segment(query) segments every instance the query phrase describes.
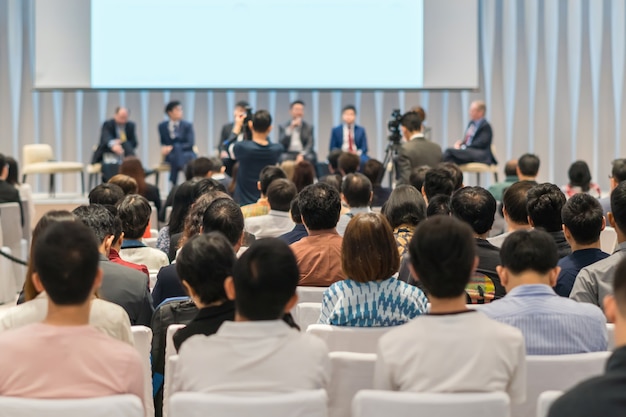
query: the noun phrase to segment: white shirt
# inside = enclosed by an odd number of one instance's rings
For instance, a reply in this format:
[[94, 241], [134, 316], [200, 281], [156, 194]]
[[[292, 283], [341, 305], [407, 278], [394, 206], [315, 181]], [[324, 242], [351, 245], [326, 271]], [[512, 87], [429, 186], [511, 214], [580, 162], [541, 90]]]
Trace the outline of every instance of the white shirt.
[[170, 264], [168, 256], [163, 251], [147, 246], [143, 247], [133, 248], [126, 248], [120, 249], [119, 254], [122, 259], [129, 262], [141, 265], [146, 265], [150, 275], [156, 275], [162, 267], [167, 266]]
[[293, 128], [289, 125], [285, 130], [286, 134], [291, 137], [290, 142], [288, 149], [289, 152], [303, 152], [303, 145], [301, 139], [301, 132], [302, 124], [299, 125]]
[[525, 401], [526, 381], [525, 348], [523, 336], [518, 329], [497, 322], [476, 311], [458, 314], [421, 316], [391, 331], [382, 337], [379, 342], [374, 381], [374, 389], [437, 393], [466, 392], [506, 392], [514, 405]]
[[341, 148], [343, 152], [350, 152], [349, 140], [349, 136], [350, 132], [352, 135], [353, 151], [351, 152], [361, 156], [362, 150], [358, 149], [356, 144], [355, 137], [355, 124], [350, 125], [344, 124], [343, 127], [343, 143]]
[[492, 237], [488, 238], [487, 241], [493, 245], [499, 248], [501, 248], [503, 244], [506, 239], [512, 232], [506, 232], [499, 235]]
[[305, 390], [325, 389], [329, 378], [330, 366], [327, 347], [322, 340], [316, 337], [291, 328], [281, 320], [272, 321], [224, 322], [216, 334], [211, 336], [197, 335], [188, 339], [181, 347], [175, 373], [173, 377], [172, 392], [184, 391], [199, 392], [243, 393], [247, 392], [284, 393]]
[[339, 235], [343, 237], [348, 224], [352, 218], [358, 214], [363, 213], [370, 213], [373, 211], [368, 207], [356, 207], [352, 208], [351, 207], [349, 212], [340, 216], [336, 229]]
[[258, 239], [272, 237], [278, 237], [292, 230], [295, 226], [295, 224], [291, 218], [289, 212], [270, 210], [268, 214], [260, 216], [245, 218], [245, 227], [247, 232], [254, 235]]

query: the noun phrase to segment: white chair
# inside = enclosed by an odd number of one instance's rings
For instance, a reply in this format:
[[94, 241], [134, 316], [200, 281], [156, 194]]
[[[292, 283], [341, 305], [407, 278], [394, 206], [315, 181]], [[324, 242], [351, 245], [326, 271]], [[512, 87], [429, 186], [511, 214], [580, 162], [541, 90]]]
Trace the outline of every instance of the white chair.
[[323, 299], [323, 295], [327, 288], [328, 287], [319, 287], [297, 286], [298, 303], [310, 302], [317, 303], [321, 303]]
[[563, 393], [562, 391], [546, 391], [541, 394], [538, 399], [537, 404], [537, 417], [547, 417], [551, 406]]
[[94, 188], [98, 185], [100, 178], [99, 178], [102, 174], [102, 163], [91, 164], [87, 165], [86, 170], [88, 177], [88, 186], [91, 191]]
[[[480, 186], [480, 177], [481, 173], [491, 173], [494, 178], [494, 183], [498, 183], [498, 168], [497, 164], [489, 164], [474, 162], [469, 163], [465, 164], [459, 166], [462, 172], [467, 173], [475, 173], [476, 175], [477, 184], [476, 185]], [[496, 154], [496, 150], [495, 145], [491, 144], [491, 151], [495, 159], [497, 159]]]
[[144, 408], [146, 417], [154, 417], [154, 405], [152, 393], [152, 379], [151, 356], [152, 330], [145, 326], [131, 326], [135, 349], [139, 352], [144, 370]]
[[85, 192], [85, 184], [83, 172], [84, 168], [83, 164], [79, 162], [54, 161], [53, 150], [51, 146], [46, 144], [31, 144], [23, 146], [23, 163], [24, 165], [22, 170], [23, 176], [22, 182], [26, 182], [27, 176], [31, 174], [49, 174], [49, 191], [50, 195], [54, 195], [55, 191], [55, 174], [72, 173], [76, 173], [80, 176], [83, 195]]
[[[612, 254], [616, 247], [617, 243], [617, 234], [614, 228], [608, 226], [601, 232], [600, 236], [601, 250], [607, 253]], [[607, 222], [608, 224], [608, 219]]]
[[264, 395], [258, 394], [249, 396], [197, 393], [183, 392], [174, 394], [170, 400], [169, 417], [205, 417], [209, 415], [213, 417], [247, 417], [251, 416], [266, 417], [327, 417], [326, 403], [327, 399], [325, 390], [312, 390], [291, 393]]
[[378, 417], [382, 416], [407, 417], [429, 417], [433, 416], [442, 417], [510, 417], [509, 397], [504, 392], [476, 393], [421, 393], [366, 390], [358, 393], [353, 402], [353, 417]]
[[607, 323], [606, 325], [607, 331], [607, 335], [608, 345], [607, 350], [612, 352], [615, 348], [615, 327], [613, 323]]
[[329, 386], [327, 391], [329, 395], [329, 417], [349, 417], [353, 398], [360, 390], [373, 389], [374, 372], [376, 360], [376, 355], [369, 353], [337, 352], [330, 352], [329, 357], [331, 364], [331, 370]]
[[169, 411], [169, 399], [172, 394], [172, 385], [174, 378], [178, 361], [178, 355], [171, 355], [170, 357], [166, 356], [165, 363], [164, 374], [163, 397], [163, 402], [162, 417], [168, 417]]
[[[20, 204], [16, 203], [4, 203], [0, 205], [0, 224], [2, 225], [3, 245], [10, 248], [13, 256], [25, 261], [28, 256], [28, 241], [24, 239], [24, 235], [22, 225], [22, 216]], [[12, 263], [13, 267], [13, 275], [16, 288], [21, 289], [24, 283], [26, 272], [26, 267], [16, 263]]]
[[[15, 299], [18, 289], [15, 284], [14, 272], [12, 262], [8, 259], [0, 255], [0, 304], [13, 303]], [[11, 249], [0, 244], [0, 251], [11, 256]]]
[[325, 341], [330, 352], [341, 351], [364, 353], [376, 353], [379, 338], [394, 327], [373, 327], [369, 328], [359, 327], [344, 327], [321, 324], [314, 324], [307, 327], [307, 332], [315, 335]]
[[84, 399], [34, 399], [7, 397], [0, 397], [0, 417], [112, 417], [143, 417], [144, 414], [140, 399], [133, 395], [121, 395]]
[[172, 324], [168, 326], [166, 333], [165, 357], [166, 359], [169, 357], [177, 354], [173, 340], [174, 333], [180, 329], [186, 326], [183, 324]]
[[526, 356], [527, 369], [526, 398], [525, 403], [512, 406], [512, 417], [535, 417], [537, 400], [543, 391], [560, 390], [565, 391], [582, 381], [602, 374], [607, 360], [612, 352], [606, 352], [600, 352], [566, 355], [542, 356]]
[[158, 236], [159, 223], [158, 222], [158, 211], [154, 203], [150, 201], [151, 213], [150, 220], [151, 234], [152, 236], [152, 229], [156, 230]]
[[322, 305], [321, 303], [312, 303], [307, 302], [303, 303], [298, 303], [295, 308], [293, 315], [295, 322], [299, 325], [302, 330], [306, 330], [310, 325], [318, 323], [321, 311]]

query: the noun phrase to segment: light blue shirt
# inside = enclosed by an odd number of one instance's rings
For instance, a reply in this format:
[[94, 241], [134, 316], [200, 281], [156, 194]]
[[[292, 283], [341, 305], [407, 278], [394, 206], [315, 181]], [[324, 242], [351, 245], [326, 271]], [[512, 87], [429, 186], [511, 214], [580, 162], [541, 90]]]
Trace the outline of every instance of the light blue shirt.
[[481, 307], [480, 311], [489, 317], [500, 322], [516, 327], [524, 334], [527, 355], [554, 355], [584, 353], [607, 350], [607, 340], [606, 319], [599, 307], [586, 303], [579, 303], [573, 300], [558, 296], [549, 285], [522, 285], [513, 289], [503, 298]]

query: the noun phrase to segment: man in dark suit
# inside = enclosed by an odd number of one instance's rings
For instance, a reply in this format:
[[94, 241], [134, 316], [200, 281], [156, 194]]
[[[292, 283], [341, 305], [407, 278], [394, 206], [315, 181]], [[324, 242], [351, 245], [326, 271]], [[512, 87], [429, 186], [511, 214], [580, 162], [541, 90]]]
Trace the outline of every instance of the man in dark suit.
[[450, 148], [445, 151], [443, 155], [443, 160], [447, 162], [453, 162], [459, 165], [475, 162], [483, 163], [491, 165], [498, 163], [491, 151], [492, 139], [493, 134], [490, 124], [485, 120], [486, 104], [482, 101], [473, 101], [469, 110], [470, 121], [465, 133], [464, 139], [456, 142], [454, 148]]
[[408, 112], [403, 115], [401, 123], [402, 136], [408, 141], [402, 145], [398, 152], [398, 156], [396, 160], [396, 178], [398, 184], [410, 184], [410, 177], [413, 169], [424, 165], [434, 167], [442, 161], [442, 150], [439, 145], [426, 139], [422, 131], [422, 120], [420, 116], [417, 112]]
[[169, 116], [169, 121], [165, 121], [159, 124], [158, 129], [162, 151], [162, 153], [165, 157], [165, 161], [171, 165], [170, 180], [174, 186], [176, 184], [179, 171], [183, 170], [186, 164], [192, 160], [195, 159], [196, 155], [193, 149], [195, 144], [195, 136], [193, 126], [190, 122], [182, 120], [183, 115], [182, 104], [178, 101], [171, 101], [166, 105], [165, 112]]
[[99, 144], [94, 153], [92, 159], [92, 164], [98, 163], [102, 163], [102, 170], [103, 182], [107, 182], [109, 178], [118, 173], [121, 160], [125, 157], [135, 155], [135, 150], [138, 144], [136, 134], [135, 123], [128, 120], [129, 112], [127, 108], [121, 107], [117, 107], [113, 118], [104, 122], [102, 126]]
[[315, 165], [316, 163], [316, 155], [313, 149], [314, 143], [314, 127], [303, 120], [305, 104], [300, 100], [296, 100], [290, 104], [290, 110], [291, 120], [279, 126], [279, 143], [285, 148], [285, 152], [281, 157], [281, 161], [288, 160], [294, 160], [301, 155], [305, 159]]
[[220, 141], [218, 145], [218, 151], [226, 151], [225, 147], [225, 143], [229, 143], [238, 140], [243, 140], [243, 123], [249, 104], [247, 101], [242, 100], [237, 102], [233, 111], [233, 122], [227, 123], [223, 125], [220, 135]]
[[355, 124], [356, 118], [356, 108], [352, 105], [346, 105], [342, 111], [342, 124], [332, 129], [330, 143], [330, 151], [337, 149], [359, 155], [363, 166], [369, 158], [367, 154], [368, 150], [367, 139], [366, 133], [364, 128]]

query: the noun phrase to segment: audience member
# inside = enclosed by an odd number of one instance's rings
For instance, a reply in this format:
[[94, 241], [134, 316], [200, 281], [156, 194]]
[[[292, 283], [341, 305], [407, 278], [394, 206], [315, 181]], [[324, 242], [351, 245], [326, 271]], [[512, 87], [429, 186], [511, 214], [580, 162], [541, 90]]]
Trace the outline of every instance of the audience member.
[[143, 369], [140, 357], [134, 348], [106, 335], [89, 325], [93, 294], [103, 281], [102, 271], [98, 267], [99, 254], [95, 236], [87, 227], [78, 222], [53, 222], [35, 243], [33, 281], [47, 296], [49, 302], [44, 322], [31, 324], [0, 334], [0, 395], [7, 397], [18, 397], [50, 399], [84, 398], [101, 397], [122, 394], [132, 394], [144, 399]]
[[334, 188], [340, 193], [341, 193], [341, 188], [343, 181], [342, 177], [339, 175], [331, 174], [320, 178], [319, 182], [321, 183], [325, 183], [330, 185]]
[[342, 237], [350, 220], [356, 215], [362, 213], [371, 213], [370, 205], [373, 197], [372, 184], [369, 179], [362, 174], [357, 173], [347, 175], [342, 182], [342, 190], [341, 197], [343, 202], [350, 210], [346, 213], [341, 215], [336, 227], [338, 233]]
[[443, 162], [439, 164], [438, 163], [437, 167], [441, 167], [449, 172], [454, 183], [454, 192], [464, 187], [463, 180], [464, 180], [463, 176], [463, 172], [458, 165], [452, 162]]
[[343, 153], [344, 152], [340, 149], [335, 149], [330, 151], [327, 157], [328, 163], [328, 168], [329, 174], [332, 174], [339, 175], [338, 159]]
[[361, 164], [360, 158], [356, 154], [347, 152], [342, 152], [338, 159], [338, 170], [342, 177], [358, 172]]
[[541, 228], [550, 234], [555, 241], [558, 249], [559, 258], [563, 258], [571, 253], [571, 248], [565, 237], [562, 227], [561, 211], [567, 199], [558, 186], [548, 183], [533, 186], [527, 193], [527, 209], [530, 225], [535, 228]]
[[[156, 247], [168, 255], [170, 251], [171, 237], [177, 234], [182, 233], [185, 219], [195, 199], [195, 187], [196, 183], [192, 180], [185, 182], [178, 186], [173, 198], [171, 215], [170, 213], [168, 224], [161, 229], [157, 237]], [[198, 158], [196, 161], [202, 159]], [[174, 259], [168, 259], [171, 261]]]
[[267, 195], [270, 206], [270, 212], [266, 215], [247, 218], [245, 222], [247, 232], [253, 234], [258, 239], [269, 237], [277, 237], [292, 230], [295, 224], [291, 219], [289, 213], [290, 204], [297, 194], [296, 186], [290, 181], [286, 179], [279, 179], [271, 183], [267, 191]]
[[397, 173], [396, 177], [399, 184], [408, 184], [409, 182], [412, 169], [425, 165], [430, 166], [434, 166], [442, 161], [442, 150], [440, 145], [429, 140], [425, 136], [422, 130], [422, 119], [417, 112], [409, 111], [402, 116], [401, 127], [403, 137], [406, 141], [399, 149], [396, 161]]
[[[119, 173], [123, 175], [127, 175], [133, 178], [137, 183], [138, 188], [136, 193], [144, 197], [156, 207], [157, 213], [161, 210], [162, 203], [161, 201], [159, 189], [154, 185], [145, 182], [145, 171], [139, 159], [133, 156], [124, 159], [121, 164]], [[158, 228], [158, 225], [154, 225], [155, 228]]]
[[181, 346], [176, 371], [173, 377], [172, 391], [245, 393], [254, 392], [291, 392], [305, 390], [323, 389], [327, 386], [330, 368], [327, 349], [323, 341], [309, 334], [295, 332], [280, 318], [297, 304], [298, 267], [293, 254], [287, 245], [278, 239], [268, 238], [255, 242], [241, 257], [234, 266], [233, 276], [226, 279], [225, 287], [227, 296], [235, 301], [236, 310], [235, 321], [225, 321], [214, 336], [197, 335], [190, 338]]
[[314, 183], [315, 181], [315, 169], [311, 162], [304, 160], [296, 162], [294, 173], [292, 180], [295, 185], [298, 193], [305, 187]]
[[419, 191], [421, 192], [422, 188], [425, 178], [426, 172], [432, 168], [428, 166], [420, 166], [412, 169], [411, 174], [409, 179], [409, 183]]
[[165, 112], [169, 120], [161, 122], [158, 126], [161, 148], [161, 152], [165, 160], [171, 166], [170, 177], [170, 181], [172, 185], [176, 185], [179, 171], [183, 170], [185, 166], [197, 156], [194, 151], [195, 141], [195, 136], [193, 124], [183, 119], [183, 111], [181, 102], [175, 100], [168, 103], [165, 108]]
[[539, 171], [540, 165], [540, 161], [539, 157], [533, 154], [526, 153], [521, 156], [518, 160], [517, 167], [517, 176], [520, 181], [533, 181], [536, 185], [536, 179]]
[[[466, 288], [478, 262], [471, 228], [457, 219], [447, 216], [437, 216], [420, 223], [409, 247], [412, 271], [423, 285], [431, 303], [430, 314], [423, 316], [385, 334], [379, 341], [374, 380], [374, 389], [422, 392], [507, 392], [513, 405], [525, 401], [526, 373], [524, 340], [520, 331], [510, 326], [493, 321], [478, 311], [466, 309]], [[454, 355], [450, 354], [451, 346], [463, 346], [455, 351]]]
[[29, 183], [19, 183], [19, 167], [17, 162], [13, 157], [7, 156], [6, 161], [8, 165], [8, 172], [5, 181], [10, 184], [18, 190], [22, 212], [23, 226], [27, 224], [24, 222], [26, 214], [28, 214], [31, 226], [36, 223], [36, 215], [32, 189]]
[[456, 186], [454, 177], [450, 171], [442, 167], [439, 166], [426, 171], [423, 184], [421, 191], [427, 205], [429, 203], [429, 199], [437, 195], [443, 194], [441, 195], [451, 196], [454, 191]]
[[149, 271], [146, 265], [129, 262], [122, 259], [119, 254], [124, 238], [124, 234], [122, 230], [122, 225], [121, 221], [117, 215], [117, 209], [112, 206], [104, 206], [114, 215], [114, 222], [113, 226], [114, 236], [109, 251], [108, 258], [111, 262], [140, 271], [149, 279], [150, 277]]
[[349, 223], [342, 244], [342, 270], [347, 278], [331, 285], [324, 293], [319, 323], [340, 326], [371, 327], [383, 327], [403, 324], [426, 311], [427, 300], [421, 290], [392, 277], [398, 271], [399, 261], [396, 244], [390, 225], [382, 214], [374, 213], [356, 215]]
[[[612, 168], [610, 178], [610, 191], [616, 188], [619, 183], [626, 180], [626, 158], [619, 159], [615, 159], [612, 163]], [[599, 200], [603, 209], [603, 213], [606, 218], [611, 209], [610, 204], [610, 195]]]
[[[0, 154], [0, 204], [5, 203], [18, 203], [20, 206], [20, 210], [22, 210], [20, 195], [18, 189], [8, 182], [7, 179], [9, 172], [9, 165], [7, 159], [4, 155]], [[23, 219], [23, 211], [22, 214], [22, 225], [24, 224]]]
[[532, 228], [529, 223], [529, 218], [527, 210], [527, 194], [530, 189], [536, 185], [533, 181], [518, 181], [507, 188], [504, 192], [502, 200], [502, 213], [507, 226], [507, 232], [487, 239], [491, 244], [497, 247], [501, 247], [505, 239], [513, 232], [519, 230], [524, 230]]
[[364, 165], [362, 172], [370, 181], [373, 187], [372, 207], [382, 207], [388, 199], [392, 190], [381, 185], [384, 178], [385, 168], [381, 162], [375, 159], [369, 159]]
[[561, 269], [554, 287], [555, 292], [564, 297], [569, 297], [576, 278], [581, 269], [610, 256], [601, 250], [600, 235], [606, 224], [600, 204], [595, 198], [587, 194], [576, 194], [567, 201], [562, 210], [563, 229], [565, 237], [572, 249], [571, 254], [559, 260], [558, 265]]
[[242, 211], [245, 218], [259, 216], [268, 214], [270, 210], [269, 203], [267, 199], [267, 190], [273, 181], [279, 179], [286, 179], [287, 177], [286, 173], [279, 167], [272, 165], [267, 165], [261, 171], [257, 183], [257, 187], [260, 192], [260, 197], [257, 202], [242, 206]]
[[561, 188], [567, 198], [569, 198], [578, 193], [586, 193], [596, 198], [601, 198], [601, 191], [599, 186], [591, 181], [592, 179], [591, 173], [587, 164], [585, 161], [579, 160], [570, 165], [568, 172], [569, 183]]
[[114, 184], [119, 186], [123, 191], [124, 195], [137, 194], [138, 190], [138, 185], [134, 178], [130, 177], [127, 175], [117, 174], [110, 178], [108, 182], [110, 184]]
[[600, 309], [594, 306], [559, 297], [553, 290], [559, 271], [556, 245], [550, 235], [543, 231], [535, 229], [516, 231], [505, 240], [500, 253], [502, 263], [497, 268], [501, 280], [507, 291], [507, 295], [502, 299], [484, 306], [480, 311], [493, 319], [520, 329], [524, 335], [527, 355], [556, 355], [603, 351], [607, 349], [606, 319]]
[[353, 105], [346, 105], [342, 110], [342, 124], [333, 128], [331, 132], [330, 145], [329, 150], [332, 151], [336, 149], [359, 156], [361, 162], [364, 163], [369, 159], [368, 154], [368, 147], [366, 131], [363, 127], [356, 124], [356, 107]]
[[[201, 157], [187, 164], [184, 168], [185, 182], [190, 181], [195, 178], [195, 173], [201, 173], [206, 167], [206, 158]], [[162, 206], [158, 214], [158, 220], [164, 223], [168, 221], [167, 214], [167, 208], [172, 207], [175, 195], [179, 187], [178, 183], [177, 185], [172, 186], [164, 204]], [[200, 175], [201, 178], [205, 178], [207, 175]]]
[[443, 215], [447, 216], [451, 214], [451, 209], [450, 205], [451, 197], [443, 194], [439, 194], [432, 197], [426, 209], [426, 216], [430, 217], [438, 215]]
[[108, 206], [116, 206], [118, 202], [124, 198], [124, 193], [122, 189], [117, 185], [112, 183], [104, 183], [97, 186], [91, 190], [88, 196], [89, 203], [90, 205], [97, 204]]
[[505, 177], [504, 181], [491, 185], [488, 190], [494, 197], [498, 201], [502, 201], [504, 191], [519, 180], [517, 176], [517, 160], [510, 160], [506, 162], [504, 173], [505, 173]]
[[226, 168], [223, 162], [220, 158], [216, 157], [209, 158], [211, 165], [210, 173], [210, 178], [217, 181], [224, 186], [227, 191], [232, 183], [232, 178], [225, 172]]
[[280, 169], [284, 171], [286, 175], [286, 179], [292, 181], [294, 176], [296, 162], [292, 160], [286, 160], [281, 163], [279, 167], [280, 167]]
[[398, 185], [391, 194], [390, 197], [382, 208], [382, 213], [391, 225], [399, 253], [401, 258], [407, 253], [409, 243], [418, 224], [426, 218], [426, 205], [420, 192], [410, 185]]
[[299, 241], [303, 238], [308, 236], [306, 228], [302, 222], [302, 219], [299, 206], [299, 196], [297, 196], [291, 201], [290, 208], [290, 216], [295, 225], [292, 230], [278, 237], [289, 245]]

